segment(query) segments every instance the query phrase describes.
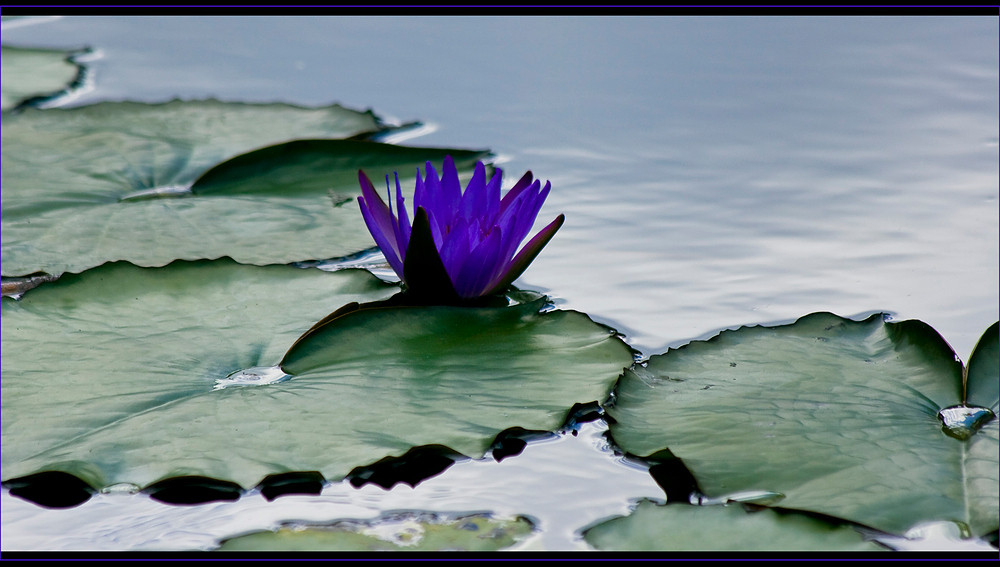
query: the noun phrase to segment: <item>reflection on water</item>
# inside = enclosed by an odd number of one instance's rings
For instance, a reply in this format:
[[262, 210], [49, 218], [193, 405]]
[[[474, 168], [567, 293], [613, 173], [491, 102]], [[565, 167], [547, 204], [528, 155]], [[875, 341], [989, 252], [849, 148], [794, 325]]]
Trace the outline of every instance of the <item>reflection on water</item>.
[[998, 318], [998, 19], [990, 17], [719, 18], [666, 17], [396, 18], [322, 17], [288, 18], [68, 18], [4, 30], [3, 41], [16, 45], [100, 49], [104, 57], [92, 62], [95, 88], [72, 101], [79, 105], [106, 99], [166, 100], [172, 97], [349, 105], [400, 121], [421, 120], [437, 127], [409, 144], [493, 149], [509, 171], [531, 170], [554, 185], [540, 219], [565, 212], [567, 223], [520, 280], [520, 286], [547, 291], [561, 307], [580, 310], [627, 333], [628, 342], [648, 355], [738, 325], [790, 321], [813, 311], [829, 311], [845, 316], [883, 311], [928, 322], [966, 359], [982, 332]]

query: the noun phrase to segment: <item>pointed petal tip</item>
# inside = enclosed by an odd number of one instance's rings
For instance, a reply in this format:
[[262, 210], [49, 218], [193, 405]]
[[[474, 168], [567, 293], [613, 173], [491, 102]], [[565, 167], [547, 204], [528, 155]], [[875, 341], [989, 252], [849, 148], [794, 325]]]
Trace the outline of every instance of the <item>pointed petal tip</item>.
[[364, 187], [366, 186], [370, 187], [374, 189], [373, 185], [371, 181], [367, 175], [363, 170], [359, 169], [358, 174], [359, 183]]
[[551, 239], [565, 221], [565, 214], [559, 214], [556, 218], [536, 234], [509, 263], [488, 289], [485, 295], [490, 295], [502, 292], [518, 278], [527, 268], [541, 250]]
[[532, 171], [528, 170], [519, 180], [512, 188], [512, 192], [516, 188], [523, 188], [528, 186], [532, 184], [534, 178]]
[[565, 215], [560, 213], [557, 217], [542, 229], [525, 245], [525, 249], [538, 244], [538, 248], [535, 254], [542, 249], [565, 222]]

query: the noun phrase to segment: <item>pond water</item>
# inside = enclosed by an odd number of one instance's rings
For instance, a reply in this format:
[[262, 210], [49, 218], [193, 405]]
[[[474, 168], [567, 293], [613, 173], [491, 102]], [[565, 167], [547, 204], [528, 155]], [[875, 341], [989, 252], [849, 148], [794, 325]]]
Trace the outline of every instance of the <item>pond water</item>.
[[[90, 87], [64, 105], [110, 100], [224, 99], [370, 108], [389, 120], [426, 123], [406, 144], [490, 149], [513, 181], [528, 169], [554, 186], [538, 222], [566, 213], [566, 224], [517, 284], [549, 294], [560, 308], [578, 310], [625, 333], [627, 341], [646, 356], [741, 325], [784, 323], [818, 310], [852, 317], [880, 311], [929, 323], [966, 359], [983, 331], [998, 318], [998, 65], [998, 19], [994, 17], [71, 17], [3, 27], [5, 45], [92, 49]], [[369, 517], [382, 510], [495, 511], [532, 516], [542, 528], [525, 549], [587, 549], [577, 531], [601, 518], [625, 512], [629, 499], [664, 496], [644, 471], [625, 464], [600, 443], [600, 422], [502, 463], [465, 462], [414, 489], [332, 486], [320, 497], [289, 497], [270, 503], [250, 495], [237, 503], [172, 508], [134, 495], [104, 494], [73, 510], [51, 512], [3, 494], [3, 549], [194, 549], [211, 547], [216, 538], [271, 526], [280, 520]]]

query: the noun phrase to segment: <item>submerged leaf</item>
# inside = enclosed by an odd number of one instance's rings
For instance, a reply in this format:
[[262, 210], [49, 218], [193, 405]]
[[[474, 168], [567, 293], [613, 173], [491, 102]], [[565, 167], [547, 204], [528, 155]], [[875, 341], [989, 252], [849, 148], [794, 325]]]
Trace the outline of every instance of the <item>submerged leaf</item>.
[[[615, 441], [626, 451], [643, 457], [667, 449], [691, 469], [702, 492], [711, 497], [752, 490], [783, 493], [782, 507], [816, 511], [898, 534], [923, 521], [949, 520], [965, 522], [977, 536], [998, 529], [998, 425], [995, 417], [964, 442], [945, 434], [937, 414], [944, 408], [962, 403], [962, 366], [944, 340], [931, 327], [919, 322], [885, 323], [879, 314], [857, 322], [826, 313], [816, 313], [781, 327], [744, 327], [652, 357], [647, 364], [627, 371], [616, 387], [616, 402], [606, 410], [615, 421], [610, 428]], [[974, 378], [997, 384], [997, 369], [995, 365]]]
[[585, 531], [584, 539], [597, 549], [607, 551], [877, 551], [886, 549], [867, 540], [857, 531], [850, 527], [799, 514], [780, 512], [768, 509], [749, 512], [739, 505], [714, 506], [658, 505], [644, 500], [630, 516], [611, 519]]
[[386, 516], [374, 521], [357, 521], [345, 520], [325, 525], [295, 525], [282, 527], [276, 531], [255, 533], [227, 540], [220, 546], [219, 551], [495, 551], [510, 547], [533, 532], [533, 524], [522, 516], [511, 520], [497, 519], [485, 514], [480, 514], [451, 518], [431, 514], [399, 513]]

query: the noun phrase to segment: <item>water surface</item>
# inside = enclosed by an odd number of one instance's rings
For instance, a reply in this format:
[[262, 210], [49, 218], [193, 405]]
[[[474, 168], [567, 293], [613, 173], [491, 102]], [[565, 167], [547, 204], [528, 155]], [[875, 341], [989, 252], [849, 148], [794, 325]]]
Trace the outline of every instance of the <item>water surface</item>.
[[[785, 322], [819, 310], [850, 316], [886, 311], [898, 319], [921, 319], [937, 329], [964, 360], [998, 313], [998, 36], [998, 19], [992, 17], [73, 17], [3, 29], [3, 42], [13, 45], [97, 49], [91, 61], [93, 88], [65, 104], [76, 105], [105, 100], [163, 101], [178, 97], [323, 105], [336, 102], [400, 121], [421, 120], [433, 127], [407, 144], [492, 149], [512, 184], [527, 168], [554, 185], [538, 223], [565, 212], [567, 223], [518, 283], [550, 294], [560, 307], [579, 310], [626, 333], [628, 342], [647, 355], [740, 325]], [[547, 528], [541, 548], [579, 548], [573, 513], [554, 509], [538, 512]], [[574, 473], [598, 463], [627, 469], [608, 452], [592, 448], [564, 469], [580, 492], [610, 490], [598, 476]], [[24, 505], [4, 494], [4, 549], [33, 529], [7, 513]], [[474, 492], [480, 480], [453, 475], [449, 490]], [[420, 486], [415, 500], [433, 508], [434, 489]], [[618, 500], [656, 493], [621, 487]], [[527, 487], [513, 501], [529, 503], [538, 495]]]

